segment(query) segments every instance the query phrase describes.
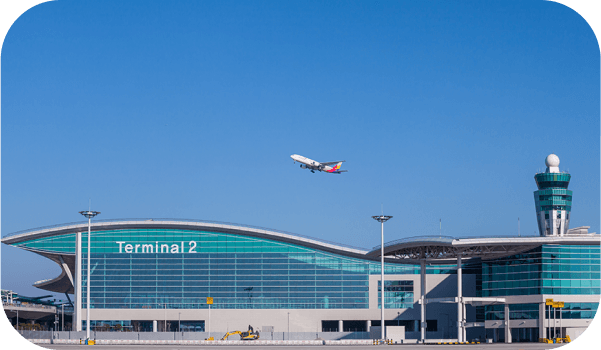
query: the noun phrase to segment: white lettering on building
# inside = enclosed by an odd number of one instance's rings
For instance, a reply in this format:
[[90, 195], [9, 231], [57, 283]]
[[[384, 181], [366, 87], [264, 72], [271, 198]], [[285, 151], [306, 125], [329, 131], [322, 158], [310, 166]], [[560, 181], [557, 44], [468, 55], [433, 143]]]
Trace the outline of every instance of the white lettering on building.
[[119, 253], [181, 253], [197, 253], [196, 249], [197, 247], [197, 242], [193, 241], [188, 241], [188, 251], [185, 251], [184, 247], [184, 243], [182, 240], [179, 245], [177, 244], [160, 244], [160, 252], [159, 249], [159, 242], [155, 242], [155, 245], [149, 244], [127, 244], [123, 241], [114, 242], [119, 245]]

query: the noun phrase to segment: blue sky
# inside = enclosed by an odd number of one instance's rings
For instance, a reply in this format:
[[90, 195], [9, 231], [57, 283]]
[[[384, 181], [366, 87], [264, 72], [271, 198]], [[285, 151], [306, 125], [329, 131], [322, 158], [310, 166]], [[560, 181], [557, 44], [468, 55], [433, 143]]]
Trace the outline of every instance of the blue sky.
[[[599, 233], [600, 132], [599, 47], [590, 26], [576, 13], [563, 5], [541, 1], [289, 1], [202, 1], [56, 1], [35, 6], [17, 20], [3, 42], [1, 59], [2, 107], [2, 235], [23, 229], [84, 220], [77, 212], [88, 208], [89, 198], [100, 219], [135, 218], [181, 218], [213, 220], [261, 226], [368, 248], [379, 244], [379, 224], [370, 218], [381, 210], [395, 217], [386, 224], [386, 240], [439, 233], [439, 218], [443, 223], [443, 236], [516, 235], [519, 216], [523, 235], [537, 234], [533, 194], [535, 173], [544, 169], [544, 158], [551, 152], [561, 157], [560, 169], [571, 171], [574, 196], [571, 227], [587, 225]], [[2, 245], [2, 287], [34, 295], [44, 293], [30, 286], [34, 281], [59, 275], [59, 267], [33, 254]], [[295, 153], [320, 161], [346, 160], [343, 175], [311, 173], [296, 166], [288, 156]]]

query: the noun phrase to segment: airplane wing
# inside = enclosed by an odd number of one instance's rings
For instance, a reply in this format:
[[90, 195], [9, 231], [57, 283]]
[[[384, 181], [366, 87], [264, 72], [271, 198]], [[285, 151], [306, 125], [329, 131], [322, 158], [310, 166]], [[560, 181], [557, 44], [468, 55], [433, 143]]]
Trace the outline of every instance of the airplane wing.
[[320, 166], [321, 165], [327, 166], [337, 164], [341, 162], [345, 162], [345, 160], [341, 161], [327, 162], [320, 162]]

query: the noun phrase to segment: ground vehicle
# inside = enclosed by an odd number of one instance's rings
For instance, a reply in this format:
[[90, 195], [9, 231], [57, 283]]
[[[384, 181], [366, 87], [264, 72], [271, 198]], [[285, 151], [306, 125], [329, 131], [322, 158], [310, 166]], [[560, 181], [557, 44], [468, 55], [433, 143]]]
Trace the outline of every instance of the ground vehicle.
[[259, 332], [254, 330], [253, 328], [250, 324], [249, 327], [248, 331], [243, 332], [241, 331], [234, 331], [226, 333], [222, 339], [220, 340], [227, 340], [228, 337], [232, 335], [239, 334], [242, 341], [243, 340], [254, 340], [259, 339]]

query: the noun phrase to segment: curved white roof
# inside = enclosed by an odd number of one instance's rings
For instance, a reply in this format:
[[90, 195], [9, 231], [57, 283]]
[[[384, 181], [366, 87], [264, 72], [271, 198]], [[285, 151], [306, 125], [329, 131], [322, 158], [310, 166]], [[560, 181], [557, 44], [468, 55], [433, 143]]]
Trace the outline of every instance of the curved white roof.
[[[197, 230], [204, 230], [216, 232], [233, 233], [275, 240], [309, 247], [345, 255], [352, 255], [365, 256], [367, 250], [342, 244], [335, 243], [315, 238], [299, 235], [277, 230], [238, 224], [209, 221], [198, 221], [178, 219], [124, 219], [122, 220], [114, 220], [94, 221], [91, 225], [91, 230], [96, 231], [131, 228], [163, 228]], [[2, 238], [2, 242], [6, 244], [13, 244], [34, 239], [61, 235], [63, 234], [88, 231], [88, 222], [75, 223], [45, 227], [31, 230], [15, 232]]]

